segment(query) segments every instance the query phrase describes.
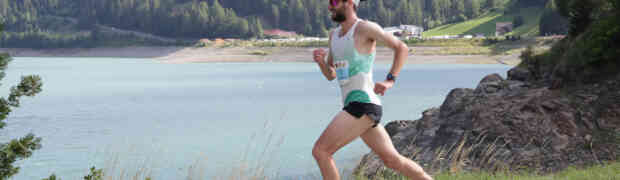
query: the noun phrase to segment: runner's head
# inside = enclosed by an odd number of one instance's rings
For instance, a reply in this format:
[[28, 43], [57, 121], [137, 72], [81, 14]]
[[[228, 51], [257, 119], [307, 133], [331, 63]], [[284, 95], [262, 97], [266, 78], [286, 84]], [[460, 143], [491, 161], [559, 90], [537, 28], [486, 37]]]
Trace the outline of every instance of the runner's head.
[[336, 22], [339, 23], [346, 21], [347, 17], [347, 11], [351, 11], [351, 12], [355, 13], [360, 1], [364, 1], [362, 0], [329, 0], [329, 9], [332, 14], [331, 19]]

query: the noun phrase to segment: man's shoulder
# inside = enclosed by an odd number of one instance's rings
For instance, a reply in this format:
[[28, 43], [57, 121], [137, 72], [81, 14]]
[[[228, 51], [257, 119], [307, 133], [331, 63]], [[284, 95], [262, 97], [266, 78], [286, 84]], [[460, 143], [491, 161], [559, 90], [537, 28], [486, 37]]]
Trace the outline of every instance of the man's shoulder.
[[382, 28], [378, 23], [368, 20], [361, 20], [359, 25], [358, 26], [362, 27], [362, 29], [372, 28], [373, 29], [382, 29]]

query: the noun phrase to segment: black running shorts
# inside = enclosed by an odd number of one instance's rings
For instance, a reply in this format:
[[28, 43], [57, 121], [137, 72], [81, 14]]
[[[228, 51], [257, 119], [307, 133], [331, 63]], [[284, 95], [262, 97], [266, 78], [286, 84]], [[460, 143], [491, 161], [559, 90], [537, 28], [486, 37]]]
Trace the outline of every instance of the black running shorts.
[[370, 119], [374, 121], [374, 125], [371, 127], [376, 127], [379, 123], [381, 119], [382, 113], [382, 107], [378, 105], [370, 103], [352, 102], [351, 102], [342, 109], [355, 117], [359, 119], [360, 118], [364, 115], [367, 115]]

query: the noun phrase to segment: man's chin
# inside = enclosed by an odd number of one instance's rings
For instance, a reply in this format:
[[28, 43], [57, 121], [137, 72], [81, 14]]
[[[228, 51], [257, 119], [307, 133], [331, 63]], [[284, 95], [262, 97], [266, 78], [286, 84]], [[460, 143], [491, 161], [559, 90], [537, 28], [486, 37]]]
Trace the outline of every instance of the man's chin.
[[341, 17], [336, 15], [332, 15], [334, 16], [331, 16], [331, 19], [333, 22], [340, 23], [344, 22], [346, 19], [346, 17]]

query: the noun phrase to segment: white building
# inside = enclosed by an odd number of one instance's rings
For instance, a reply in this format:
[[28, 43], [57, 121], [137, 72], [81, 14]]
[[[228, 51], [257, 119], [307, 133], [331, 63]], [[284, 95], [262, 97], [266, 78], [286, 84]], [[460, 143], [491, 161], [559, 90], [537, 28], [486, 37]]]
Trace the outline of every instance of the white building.
[[416, 38], [421, 38], [424, 29], [421, 27], [413, 25], [402, 25], [398, 26], [388, 27], [384, 28], [384, 32], [390, 33], [402, 39], [409, 39], [413, 37]]
[[398, 27], [387, 27], [383, 29], [386, 33], [390, 33], [395, 35], [398, 34], [402, 33], [403, 30]]

